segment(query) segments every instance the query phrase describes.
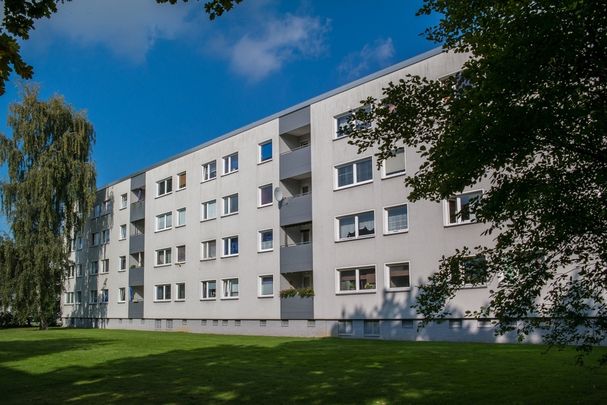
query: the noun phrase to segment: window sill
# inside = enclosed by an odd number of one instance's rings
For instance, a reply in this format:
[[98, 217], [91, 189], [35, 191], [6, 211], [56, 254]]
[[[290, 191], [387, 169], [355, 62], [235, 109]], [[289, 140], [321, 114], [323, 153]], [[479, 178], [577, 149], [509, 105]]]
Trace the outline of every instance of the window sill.
[[273, 293], [272, 295], [258, 295], [257, 299], [258, 298], [261, 299], [274, 298], [274, 297]]
[[348, 295], [367, 294], [375, 294], [377, 291], [377, 289], [370, 289], [368, 290], [360, 290], [344, 291], [340, 291], [336, 292], [336, 295]]
[[186, 264], [186, 261], [178, 261], [180, 262], [176, 262], [173, 264], [180, 266]]
[[206, 262], [216, 260], [216, 257], [211, 257], [213, 258], [205, 258], [199, 260], [202, 262]]
[[186, 224], [181, 224], [183, 225], [176, 225], [175, 228], [182, 228], [186, 226]]
[[258, 250], [258, 253], [267, 253], [272, 252], [274, 251], [273, 247], [272, 249], [260, 250]]
[[451, 223], [444, 224], [445, 229], [446, 228], [449, 228], [461, 226], [475, 224], [479, 223], [476, 221], [467, 221], [465, 222], [455, 223], [451, 224]]
[[372, 183], [373, 181], [373, 179], [372, 179], [364, 181], [340, 187], [336, 187], [333, 191], [339, 191], [347, 189], [349, 189], [360, 186]]
[[273, 202], [271, 202], [266, 204], [260, 205], [257, 206], [258, 209], [272, 206], [273, 204]]
[[240, 298], [238, 297], [223, 297], [219, 299], [223, 300], [237, 300]]
[[124, 237], [126, 238], [119, 238], [118, 241], [124, 241], [128, 238]]
[[388, 293], [408, 292], [411, 291], [411, 287], [404, 287], [400, 288], [387, 288], [384, 290]]
[[183, 299], [176, 299], [173, 301], [178, 302], [184, 302], [187, 300]]
[[236, 170], [226, 173], [224, 173], [220, 176], [223, 177], [228, 176], [232, 174], [238, 173], [238, 170]]
[[118, 304], [126, 304], [126, 301], [117, 301]]
[[483, 284], [484, 285], [477, 285], [465, 284], [458, 289], [463, 290], [467, 290], [482, 289], [487, 288], [487, 285]]
[[261, 161], [260, 161], [256, 164], [260, 165], [274, 161], [273, 160], [273, 158], [271, 158]]
[[406, 175], [406, 171], [407, 170], [403, 171], [387, 175], [382, 175], [381, 178], [382, 180], [389, 179], [397, 177], [400, 177]]
[[226, 214], [222, 214], [221, 217], [222, 218], [228, 217], [231, 216], [236, 215], [240, 212], [237, 211], [235, 212]]
[[175, 190], [175, 192], [179, 192], [187, 189], [187, 185], [186, 187], [180, 188]]
[[210, 218], [202, 219], [200, 221], [201, 223], [210, 221], [215, 220], [218, 218], [216, 217], [212, 217], [214, 218]]
[[120, 207], [119, 210], [124, 210], [128, 207], [126, 206], [122, 207]]
[[405, 234], [409, 232], [409, 230], [407, 227], [406, 229], [397, 231], [387, 232], [383, 233], [383, 236], [388, 236], [392, 235]]
[[152, 302], [157, 303], [168, 303], [172, 301], [170, 300], [155, 300]]
[[216, 297], [212, 298], [201, 298], [200, 301], [216, 301]]
[[240, 255], [238, 254], [232, 254], [230, 255], [225, 255], [221, 256], [222, 259], [226, 258], [230, 258], [237, 257]]
[[159, 229], [161, 230], [155, 230], [154, 233], [158, 233], [168, 231], [172, 229], [172, 227], [168, 227], [170, 228]]
[[348, 135], [344, 135], [342, 136], [338, 136], [340, 137], [334, 136], [332, 140], [335, 142], [336, 141], [338, 141], [344, 139], [348, 139], [349, 137]]
[[62, 305], [67, 306], [74, 306], [74, 304], [72, 303], [65, 303]]
[[116, 271], [119, 273], [127, 272], [126, 271], [126, 269], [120, 269]]
[[211, 178], [204, 180], [206, 179], [201, 180], [200, 184], [207, 183], [211, 181], [216, 180], [217, 176]]
[[340, 243], [354, 241], [360, 240], [371, 239], [375, 237], [374, 233], [373, 235], [367, 235], [359, 237], [354, 238], [342, 239], [335, 240], [335, 243]]
[[168, 264], [158, 264], [154, 265], [154, 268], [158, 268], [167, 267], [171, 266], [171, 263], [166, 263]]
[[155, 196], [155, 199], [161, 198], [172, 194], [172, 192], [168, 192], [170, 193], [167, 193], [160, 195]]

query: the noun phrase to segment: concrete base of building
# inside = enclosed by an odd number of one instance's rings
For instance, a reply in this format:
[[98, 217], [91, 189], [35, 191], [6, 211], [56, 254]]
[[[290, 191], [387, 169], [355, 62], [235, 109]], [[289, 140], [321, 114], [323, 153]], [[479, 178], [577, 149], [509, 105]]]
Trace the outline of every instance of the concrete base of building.
[[[330, 337], [359, 338], [412, 341], [441, 341], [497, 343], [517, 343], [515, 332], [496, 337], [492, 322], [466, 319], [453, 319], [429, 325], [418, 330], [419, 321], [410, 319], [350, 320], [276, 320], [196, 319], [139, 319], [117, 318], [63, 318], [63, 326], [69, 327], [135, 330], [150, 331], [183, 332], [214, 334], [299, 337]], [[525, 343], [542, 343], [542, 338], [539, 332], [526, 337]]]

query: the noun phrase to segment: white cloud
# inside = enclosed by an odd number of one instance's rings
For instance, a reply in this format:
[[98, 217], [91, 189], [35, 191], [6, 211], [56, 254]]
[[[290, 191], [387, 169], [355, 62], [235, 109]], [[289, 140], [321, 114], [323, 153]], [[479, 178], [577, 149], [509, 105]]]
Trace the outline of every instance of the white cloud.
[[198, 28], [191, 16], [193, 9], [203, 9], [200, 3], [189, 4], [161, 5], [152, 0], [77, 0], [58, 4], [58, 12], [49, 19], [43, 19], [38, 22], [30, 42], [34, 48], [42, 46], [50, 41], [67, 40], [84, 47], [93, 46], [103, 46], [118, 56], [136, 63], [144, 62], [147, 53], [158, 39], [174, 39], [191, 33]]
[[317, 57], [326, 51], [325, 35], [329, 28], [329, 21], [324, 21], [316, 17], [287, 14], [281, 17], [267, 15], [263, 20], [249, 25], [249, 31], [255, 31], [243, 34], [234, 39], [223, 37], [215, 38], [213, 49], [221, 56], [228, 59], [233, 71], [253, 81], [261, 80], [270, 74], [281, 69], [284, 64], [295, 59]]
[[372, 44], [365, 44], [360, 51], [348, 54], [342, 61], [338, 67], [338, 72], [343, 76], [349, 79], [357, 78], [361, 76], [372, 69], [381, 68], [391, 62], [395, 53], [392, 38], [375, 40]]

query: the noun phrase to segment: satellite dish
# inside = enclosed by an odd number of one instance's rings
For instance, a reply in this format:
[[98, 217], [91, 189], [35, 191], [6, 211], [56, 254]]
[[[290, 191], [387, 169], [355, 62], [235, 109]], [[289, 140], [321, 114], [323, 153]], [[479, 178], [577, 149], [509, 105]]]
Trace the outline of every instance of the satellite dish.
[[274, 195], [275, 199], [279, 202], [282, 202], [284, 199], [285, 198], [283, 193], [279, 186], [274, 189]]

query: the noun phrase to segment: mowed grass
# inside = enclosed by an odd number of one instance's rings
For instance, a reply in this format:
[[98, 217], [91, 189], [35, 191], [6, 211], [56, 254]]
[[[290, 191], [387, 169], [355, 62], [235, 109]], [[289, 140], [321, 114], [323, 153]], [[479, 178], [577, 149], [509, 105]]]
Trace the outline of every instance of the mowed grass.
[[405, 342], [361, 340], [258, 337], [83, 329], [54, 329], [47, 331], [28, 329], [0, 330], [0, 403], [202, 403], [250, 403], [263, 404], [286, 403], [535, 403], [607, 403], [607, 367], [597, 367], [596, 358], [606, 352], [604, 348], [596, 350], [583, 367], [575, 365], [575, 350], [547, 351], [544, 346]]

